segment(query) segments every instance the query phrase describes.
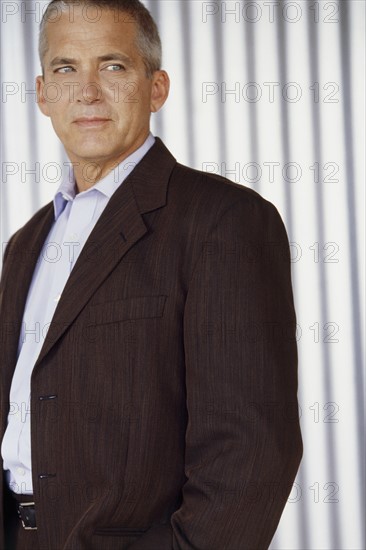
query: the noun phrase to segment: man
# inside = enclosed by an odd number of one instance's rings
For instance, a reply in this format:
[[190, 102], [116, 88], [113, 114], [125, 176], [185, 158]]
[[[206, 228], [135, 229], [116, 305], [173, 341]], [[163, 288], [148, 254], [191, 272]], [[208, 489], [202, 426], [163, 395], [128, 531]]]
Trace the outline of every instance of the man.
[[275, 207], [247, 187], [179, 165], [158, 137], [154, 139], [149, 130], [150, 113], [160, 110], [169, 93], [169, 77], [161, 68], [161, 49], [157, 29], [148, 11], [137, 1], [116, 0], [51, 2], [41, 24], [40, 51], [43, 74], [36, 79], [39, 108], [50, 118], [74, 168], [49, 204], [43, 207], [11, 238], [5, 250], [0, 299], [2, 356], [1, 363], [2, 490], [3, 494], [1, 548], [85, 550], [236, 550], [268, 548], [279, 521], [301, 459], [302, 445], [297, 412], [297, 356], [288, 241], [283, 223]]

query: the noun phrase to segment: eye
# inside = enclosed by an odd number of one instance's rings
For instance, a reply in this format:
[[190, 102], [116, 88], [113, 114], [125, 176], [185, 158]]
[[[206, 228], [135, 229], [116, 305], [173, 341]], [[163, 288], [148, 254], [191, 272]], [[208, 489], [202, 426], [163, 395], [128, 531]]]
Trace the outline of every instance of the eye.
[[125, 70], [125, 67], [123, 65], [119, 64], [111, 64], [106, 67], [107, 70], [112, 72], [116, 72], [121, 70]]
[[53, 72], [58, 73], [64, 74], [70, 72], [74, 70], [73, 68], [69, 66], [64, 66], [66, 67], [61, 67], [57, 69]]

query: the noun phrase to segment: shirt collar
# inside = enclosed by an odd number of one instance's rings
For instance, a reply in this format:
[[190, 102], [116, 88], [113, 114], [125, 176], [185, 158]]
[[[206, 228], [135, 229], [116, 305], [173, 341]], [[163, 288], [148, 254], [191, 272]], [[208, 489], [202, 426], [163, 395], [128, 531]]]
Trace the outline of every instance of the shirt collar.
[[135, 151], [120, 163], [103, 178], [90, 188], [77, 194], [75, 192], [75, 180], [73, 168], [68, 171], [68, 175], [64, 177], [54, 196], [53, 200], [55, 220], [57, 220], [64, 209], [68, 201], [73, 201], [76, 196], [84, 196], [85, 194], [97, 191], [105, 196], [109, 199], [117, 189], [142, 159], [155, 142], [155, 137], [150, 132], [144, 143]]

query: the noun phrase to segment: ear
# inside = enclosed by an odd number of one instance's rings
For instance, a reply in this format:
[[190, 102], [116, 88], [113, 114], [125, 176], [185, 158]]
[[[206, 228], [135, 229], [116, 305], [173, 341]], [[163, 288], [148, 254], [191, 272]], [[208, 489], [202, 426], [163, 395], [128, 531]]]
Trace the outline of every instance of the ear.
[[45, 116], [50, 116], [49, 114], [49, 110], [47, 101], [44, 95], [44, 90], [45, 84], [43, 76], [40, 75], [36, 77], [36, 90], [38, 107]]
[[162, 107], [166, 100], [169, 94], [170, 84], [170, 80], [168, 75], [166, 71], [162, 70], [159, 70], [154, 72], [152, 79], [151, 99], [150, 108], [151, 112], [156, 112]]

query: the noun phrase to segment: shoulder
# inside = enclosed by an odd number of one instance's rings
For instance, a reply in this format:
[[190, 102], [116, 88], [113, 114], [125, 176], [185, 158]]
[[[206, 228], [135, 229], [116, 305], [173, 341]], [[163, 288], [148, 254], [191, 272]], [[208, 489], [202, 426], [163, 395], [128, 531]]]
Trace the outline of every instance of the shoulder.
[[266, 199], [257, 192], [243, 184], [236, 183], [219, 175], [198, 170], [176, 163], [171, 175], [171, 192], [176, 201], [181, 200], [181, 204], [190, 204], [195, 213], [199, 213], [205, 218], [217, 221], [226, 215], [239, 216], [258, 222], [274, 218], [281, 223], [282, 219], [275, 205]]
[[51, 201], [45, 205], [35, 212], [27, 222], [15, 232], [12, 238], [14, 238], [19, 234], [27, 232], [35, 227], [40, 223], [42, 223], [47, 216], [49, 216], [51, 209], [53, 212], [53, 202]]
[[5, 248], [3, 261], [5, 262], [6, 257], [8, 254], [11, 247], [15, 247], [19, 245], [24, 242], [24, 239], [29, 239], [33, 236], [35, 231], [41, 222], [42, 223], [50, 214], [51, 210], [53, 210], [53, 202], [51, 201], [45, 205], [35, 212], [31, 218], [22, 226], [16, 231], [12, 234], [7, 243]]

